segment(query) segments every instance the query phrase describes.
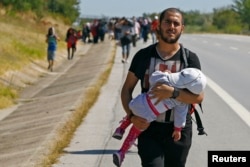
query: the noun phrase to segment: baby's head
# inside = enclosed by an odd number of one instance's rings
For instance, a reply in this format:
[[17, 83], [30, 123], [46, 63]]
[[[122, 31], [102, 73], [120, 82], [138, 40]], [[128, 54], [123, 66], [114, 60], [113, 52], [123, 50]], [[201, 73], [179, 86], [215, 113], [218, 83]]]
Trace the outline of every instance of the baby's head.
[[171, 83], [174, 87], [181, 88], [181, 89], [184, 88], [188, 89], [189, 91], [195, 94], [199, 94], [203, 91], [206, 86], [207, 80], [206, 82], [206, 77], [199, 69], [193, 68], [186, 68], [180, 71], [181, 72], [173, 73], [169, 74], [169, 79]]

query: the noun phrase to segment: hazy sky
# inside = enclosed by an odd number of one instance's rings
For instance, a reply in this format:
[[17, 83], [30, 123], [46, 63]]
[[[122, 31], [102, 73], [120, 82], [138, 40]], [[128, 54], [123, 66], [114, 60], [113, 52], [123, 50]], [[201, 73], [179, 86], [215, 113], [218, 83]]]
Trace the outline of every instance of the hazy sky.
[[223, 7], [234, 4], [234, 0], [81, 0], [80, 9], [81, 7], [81, 15], [86, 15], [107, 16], [111, 16], [109, 17], [117, 16], [121, 17], [123, 16], [127, 17], [136, 16], [142, 16], [143, 13], [154, 13], [154, 12], [158, 13], [165, 9], [165, 8], [172, 7], [176, 7], [182, 10], [183, 11], [198, 10], [201, 12], [212, 12], [214, 8], [218, 8]]

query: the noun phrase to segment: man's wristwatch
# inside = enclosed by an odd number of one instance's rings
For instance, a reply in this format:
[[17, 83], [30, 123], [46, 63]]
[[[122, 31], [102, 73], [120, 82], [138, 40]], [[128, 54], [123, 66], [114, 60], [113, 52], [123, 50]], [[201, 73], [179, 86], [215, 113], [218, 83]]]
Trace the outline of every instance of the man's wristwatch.
[[178, 97], [180, 92], [179, 91], [178, 89], [174, 87], [174, 89], [173, 93], [171, 97], [172, 98], [174, 99]]

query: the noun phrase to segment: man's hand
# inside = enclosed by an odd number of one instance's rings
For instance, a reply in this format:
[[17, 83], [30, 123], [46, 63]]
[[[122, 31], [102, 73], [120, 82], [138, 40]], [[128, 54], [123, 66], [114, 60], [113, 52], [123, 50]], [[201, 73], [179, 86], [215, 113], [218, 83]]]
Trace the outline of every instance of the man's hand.
[[144, 130], [148, 128], [150, 124], [151, 123], [147, 122], [147, 120], [143, 118], [133, 115], [131, 118], [131, 121], [136, 128], [142, 130]]
[[157, 99], [155, 103], [155, 105], [159, 103], [161, 101], [168, 98], [172, 97], [174, 89], [174, 88], [165, 84], [161, 83], [157, 83], [156, 85], [155, 83], [155, 87], [154, 85], [149, 92], [150, 96], [151, 100], [152, 99], [156, 98]]

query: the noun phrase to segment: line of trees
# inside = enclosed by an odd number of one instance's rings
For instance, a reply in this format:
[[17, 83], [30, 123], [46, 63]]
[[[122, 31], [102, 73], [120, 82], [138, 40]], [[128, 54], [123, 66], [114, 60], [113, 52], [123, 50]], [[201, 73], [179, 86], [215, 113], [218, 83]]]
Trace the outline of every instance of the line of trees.
[[9, 13], [18, 12], [24, 12], [31, 11], [35, 12], [37, 16], [41, 18], [45, 15], [50, 14], [54, 14], [63, 16], [66, 20], [68, 19], [70, 23], [73, 23], [80, 15], [80, 10], [79, 8], [80, 0], [0, 0], [0, 5], [1, 5], [7, 8]]
[[[213, 9], [213, 12], [209, 13], [202, 13], [198, 10], [184, 11], [185, 28], [185, 32], [193, 33], [196, 32], [205, 32], [218, 33], [241, 34], [246, 34], [250, 35], [250, 0], [233, 0], [231, 5]], [[148, 14], [144, 13], [142, 17], [147, 17], [154, 18], [155, 15], [159, 15], [159, 13], [152, 13]]]
[[[198, 11], [190, 11], [184, 12], [184, 16], [186, 28], [187, 32], [212, 32], [235, 33], [250, 33], [250, 0], [233, 0], [233, 4], [229, 6], [216, 9], [214, 9], [212, 13], [202, 13]], [[41, 17], [46, 13], [60, 15], [69, 20], [69, 23], [73, 23], [80, 19], [80, 9], [79, 5], [81, 0], [18, 0], [1, 0], [0, 4], [6, 7], [12, 9], [8, 11], [29, 11], [31, 10]], [[157, 13], [150, 13], [152, 14], [147, 14], [148, 17], [153, 16]]]
[[191, 31], [212, 32], [237, 33], [235, 34], [250, 34], [250, 0], [234, 0], [232, 5], [215, 9], [214, 8], [213, 13], [209, 13], [203, 14], [198, 11], [193, 11], [185, 12], [184, 16], [185, 18], [185, 24], [189, 26], [188, 30]]

